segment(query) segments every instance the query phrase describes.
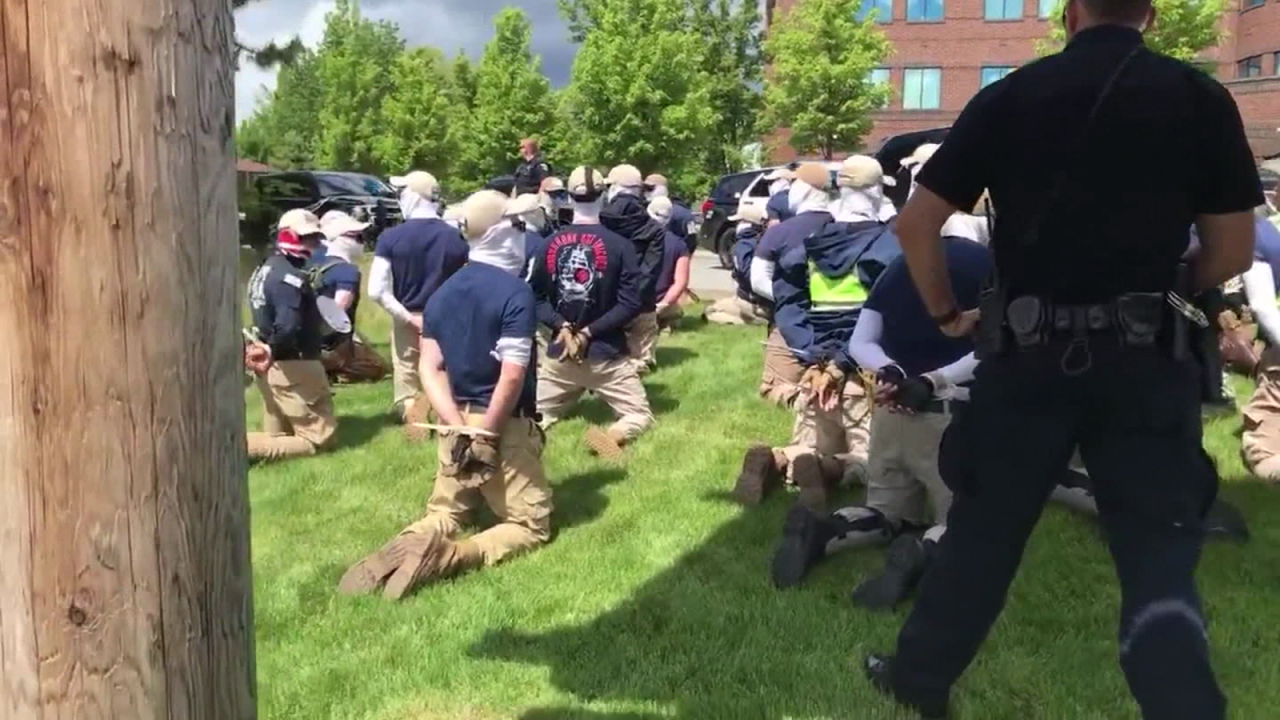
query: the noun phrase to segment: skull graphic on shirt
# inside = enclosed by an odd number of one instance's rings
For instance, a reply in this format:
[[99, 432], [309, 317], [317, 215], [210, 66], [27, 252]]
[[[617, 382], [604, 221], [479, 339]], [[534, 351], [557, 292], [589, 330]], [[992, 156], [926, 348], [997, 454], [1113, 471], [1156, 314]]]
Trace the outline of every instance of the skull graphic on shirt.
[[561, 302], [587, 302], [598, 278], [598, 274], [593, 264], [590, 247], [584, 244], [574, 244], [564, 249], [556, 258], [557, 269], [556, 273]]

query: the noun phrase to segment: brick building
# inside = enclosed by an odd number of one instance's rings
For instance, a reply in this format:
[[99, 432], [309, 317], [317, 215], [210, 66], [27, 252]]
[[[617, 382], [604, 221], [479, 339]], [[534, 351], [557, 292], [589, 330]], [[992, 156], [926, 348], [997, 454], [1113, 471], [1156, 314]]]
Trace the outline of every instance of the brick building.
[[[1036, 45], [1050, 34], [1048, 17], [1057, 7], [1057, 0], [863, 0], [863, 12], [872, 12], [893, 46], [893, 53], [871, 79], [890, 84], [894, 93], [888, 108], [875, 114], [875, 124], [864, 145], [874, 149], [884, 138], [904, 132], [949, 126], [968, 101], [980, 88], [1037, 57]], [[1218, 64], [1218, 76], [1237, 98], [1255, 154], [1260, 158], [1280, 154], [1280, 0], [1229, 0], [1234, 9], [1224, 14], [1225, 42], [1207, 56]], [[767, 22], [799, 0], [765, 0]], [[779, 161], [792, 159], [794, 153], [788, 147], [780, 151]]]

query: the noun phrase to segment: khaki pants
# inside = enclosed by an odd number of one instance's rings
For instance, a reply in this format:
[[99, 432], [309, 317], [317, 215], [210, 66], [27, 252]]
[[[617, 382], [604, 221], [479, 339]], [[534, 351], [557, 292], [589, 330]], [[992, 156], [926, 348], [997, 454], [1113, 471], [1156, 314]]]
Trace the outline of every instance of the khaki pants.
[[849, 381], [845, 385], [840, 403], [831, 411], [818, 407], [815, 400], [806, 393], [798, 399], [796, 410], [797, 415], [789, 445], [779, 450], [788, 460], [787, 476], [789, 480], [794, 459], [805, 454], [818, 454], [836, 458], [845, 467], [856, 464], [864, 465], [868, 462], [870, 430], [871, 403], [863, 387], [857, 381]]
[[619, 419], [608, 429], [620, 437], [630, 440], [640, 435], [653, 424], [654, 418], [635, 367], [629, 359], [620, 358], [613, 360], [586, 360], [580, 363], [566, 362], [550, 359], [540, 371], [537, 386], [537, 399], [538, 411], [543, 417], [543, 427], [549, 427], [560, 419], [572, 404], [578, 400], [585, 391], [591, 391], [603, 400]]
[[759, 393], [763, 397], [777, 405], [789, 408], [793, 407], [800, 395], [799, 381], [804, 372], [804, 367], [789, 350], [779, 330], [775, 327], [768, 336], [764, 352], [764, 363]]
[[1280, 348], [1270, 347], [1263, 352], [1258, 368], [1256, 389], [1243, 410], [1242, 459], [1249, 470], [1261, 478], [1272, 481], [1280, 481]]
[[893, 523], [904, 521], [920, 525], [945, 525], [953, 495], [943, 481], [939, 471], [938, 456], [942, 436], [951, 419], [950, 413], [920, 413], [913, 415], [892, 412], [882, 407], [877, 407], [872, 414], [871, 422], [867, 506], [881, 512]]
[[391, 370], [389, 364], [374, 351], [362, 337], [352, 336], [332, 349], [324, 352], [321, 359], [331, 382], [342, 384], [376, 382], [384, 378]]
[[638, 315], [626, 328], [626, 334], [628, 350], [632, 362], [641, 374], [645, 373], [656, 365], [655, 351], [659, 332], [658, 316], [656, 312], [649, 312]]
[[[513, 554], [546, 543], [551, 536], [552, 493], [545, 476], [542, 462], [543, 434], [532, 419], [512, 418], [505, 425], [499, 443], [500, 468], [489, 480], [477, 488], [463, 489], [457, 477], [448, 477], [438, 472], [425, 516], [403, 532], [431, 533], [438, 532], [453, 539], [470, 519], [471, 514], [484, 503], [497, 519], [498, 524], [473, 536], [471, 540], [479, 547], [486, 565], [494, 565]], [[448, 458], [455, 435], [442, 439], [438, 451], [439, 458]], [[483, 412], [466, 412], [464, 416], [469, 426], [478, 426], [483, 420]]]
[[708, 322], [727, 325], [762, 325], [768, 323], [768, 316], [761, 308], [737, 296], [719, 300], [708, 307], [704, 314]]
[[336, 434], [337, 426], [329, 385], [323, 365], [317, 360], [278, 361], [263, 375], [257, 377], [256, 382], [262, 395], [264, 408], [263, 432], [252, 432], [247, 435], [248, 454], [251, 458], [272, 460], [311, 455], [328, 446]]
[[392, 324], [391, 344], [393, 369], [393, 397], [396, 408], [403, 414], [408, 403], [424, 393], [420, 372], [420, 348], [421, 334], [416, 328], [393, 317]]

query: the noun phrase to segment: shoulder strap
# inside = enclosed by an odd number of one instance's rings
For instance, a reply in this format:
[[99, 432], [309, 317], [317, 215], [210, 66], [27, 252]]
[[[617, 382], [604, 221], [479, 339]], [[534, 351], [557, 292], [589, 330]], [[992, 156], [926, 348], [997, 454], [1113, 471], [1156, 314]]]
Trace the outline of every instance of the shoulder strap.
[[1066, 187], [1067, 183], [1080, 165], [1082, 152], [1086, 147], [1105, 101], [1109, 98], [1123, 74], [1145, 46], [1139, 43], [1121, 62], [1108, 79], [1091, 109], [1081, 131], [1067, 156], [1068, 160], [1056, 178], [1054, 186], [1041, 205], [1033, 219], [1026, 241], [1028, 245], [1036, 244], [1039, 240], [1043, 222], [1048, 213], [1057, 203]]
[[310, 268], [306, 272], [307, 279], [309, 284], [313, 289], [317, 289], [322, 281], [324, 273], [331, 269], [340, 265], [347, 264], [346, 260], [336, 259], [330, 259], [321, 265]]

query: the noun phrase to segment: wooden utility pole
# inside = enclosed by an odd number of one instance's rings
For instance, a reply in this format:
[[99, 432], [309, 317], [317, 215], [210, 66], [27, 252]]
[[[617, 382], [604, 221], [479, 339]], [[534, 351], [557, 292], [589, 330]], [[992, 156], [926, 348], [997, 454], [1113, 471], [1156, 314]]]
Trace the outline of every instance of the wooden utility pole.
[[3, 56], [0, 110], [0, 720], [249, 720], [255, 717], [253, 626], [237, 287], [237, 222], [233, 154], [233, 21], [227, 0], [0, 0], [0, 46]]

